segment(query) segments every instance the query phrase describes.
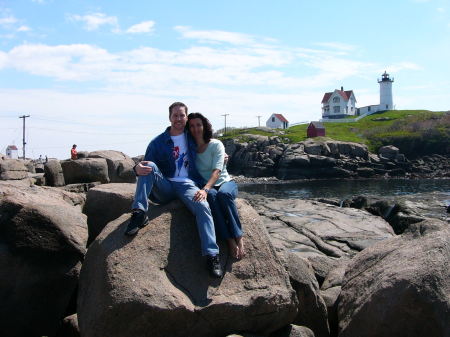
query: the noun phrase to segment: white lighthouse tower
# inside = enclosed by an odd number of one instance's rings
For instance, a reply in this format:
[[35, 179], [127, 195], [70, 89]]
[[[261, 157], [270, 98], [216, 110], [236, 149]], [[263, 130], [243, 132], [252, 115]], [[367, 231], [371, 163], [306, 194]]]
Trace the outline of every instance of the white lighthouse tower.
[[380, 111], [387, 110], [392, 110], [394, 106], [393, 105], [392, 86], [392, 82], [395, 82], [394, 81], [393, 77], [392, 80], [387, 73], [386, 74], [386, 70], [382, 76], [381, 80], [377, 80], [380, 85], [380, 102], [379, 109]]

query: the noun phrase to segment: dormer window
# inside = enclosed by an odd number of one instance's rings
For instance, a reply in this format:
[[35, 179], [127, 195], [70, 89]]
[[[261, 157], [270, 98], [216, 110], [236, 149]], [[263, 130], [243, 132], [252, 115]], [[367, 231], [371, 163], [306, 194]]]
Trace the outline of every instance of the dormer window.
[[334, 97], [333, 99], [333, 103], [339, 103], [340, 102], [340, 98], [338, 97]]

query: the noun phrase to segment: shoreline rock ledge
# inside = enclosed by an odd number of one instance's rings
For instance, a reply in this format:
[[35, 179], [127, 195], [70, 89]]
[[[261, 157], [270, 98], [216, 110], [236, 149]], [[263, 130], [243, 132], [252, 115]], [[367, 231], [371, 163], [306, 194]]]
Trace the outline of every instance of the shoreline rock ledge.
[[170, 336], [190, 336], [203, 337], [225, 336], [234, 333], [250, 333], [266, 335], [291, 323], [296, 318], [298, 302], [295, 293], [290, 284], [288, 275], [277, 257], [268, 235], [260, 222], [258, 214], [246, 201], [238, 198], [237, 202], [246, 237], [247, 256], [242, 261], [237, 261], [228, 256], [228, 251], [225, 244], [221, 244], [221, 261], [225, 272], [223, 278], [218, 280], [210, 278], [205, 268], [205, 261], [200, 252], [200, 245], [194, 219], [186, 208], [178, 200], [163, 206], [152, 206], [149, 212], [150, 223], [133, 238], [123, 236], [130, 214], [125, 214], [108, 224], [88, 249], [80, 277], [78, 301], [78, 317], [81, 336], [85, 337]]

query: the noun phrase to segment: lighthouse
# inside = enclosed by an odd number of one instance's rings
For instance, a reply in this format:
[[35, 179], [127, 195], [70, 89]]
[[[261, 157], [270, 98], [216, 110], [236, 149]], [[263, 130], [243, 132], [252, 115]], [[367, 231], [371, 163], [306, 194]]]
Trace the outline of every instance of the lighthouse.
[[382, 74], [382, 78], [377, 81], [380, 85], [380, 101], [379, 110], [383, 111], [384, 110], [391, 110], [395, 107], [393, 105], [392, 86], [392, 82], [394, 82], [393, 78], [391, 79], [385, 70], [384, 74]]

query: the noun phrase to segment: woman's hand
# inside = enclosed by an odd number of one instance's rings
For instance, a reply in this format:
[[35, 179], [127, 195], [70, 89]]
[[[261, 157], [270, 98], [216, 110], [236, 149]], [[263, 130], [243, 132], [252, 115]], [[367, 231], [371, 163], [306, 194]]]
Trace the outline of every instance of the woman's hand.
[[198, 190], [194, 196], [193, 201], [197, 202], [204, 201], [205, 201], [207, 196], [207, 192], [205, 190], [201, 189], [199, 190]]

